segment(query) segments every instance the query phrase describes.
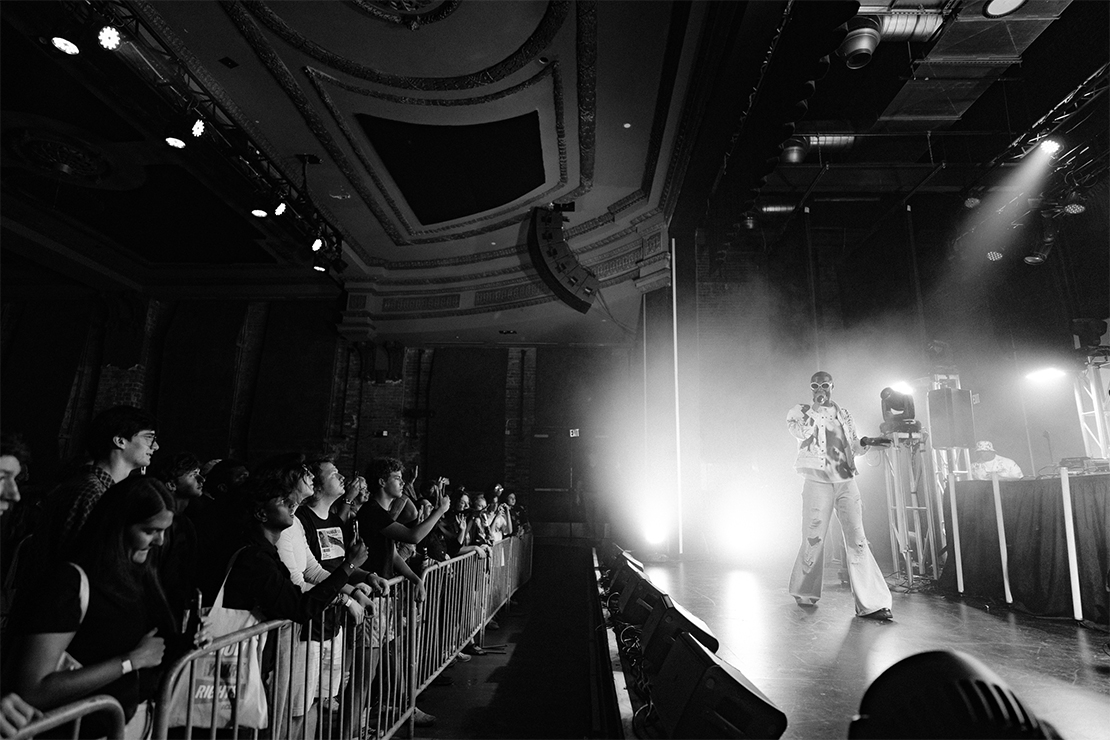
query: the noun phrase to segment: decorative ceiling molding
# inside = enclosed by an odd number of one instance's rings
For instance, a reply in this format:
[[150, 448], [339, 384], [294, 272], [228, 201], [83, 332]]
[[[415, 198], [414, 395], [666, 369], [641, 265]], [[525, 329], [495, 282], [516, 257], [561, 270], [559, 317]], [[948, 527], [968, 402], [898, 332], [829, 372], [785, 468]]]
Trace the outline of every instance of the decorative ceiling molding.
[[381, 72], [369, 66], [337, 54], [306, 38], [286, 23], [263, 0], [242, 0], [242, 4], [265, 26], [294, 48], [324, 64], [343, 73], [378, 84], [404, 89], [431, 91], [457, 91], [493, 84], [518, 71], [548, 47], [559, 31], [569, 11], [570, 0], [550, 0], [543, 17], [532, 34], [515, 52], [496, 64], [473, 73], [447, 78], [425, 77], [408, 77]]
[[391, 0], [348, 0], [352, 7], [359, 12], [371, 18], [392, 25], [399, 25], [415, 31], [444, 19], [457, 9], [461, 0]]
[[[528, 80], [498, 92], [475, 98], [459, 99], [421, 99], [408, 97], [403, 99], [344, 82], [319, 70], [307, 66], [304, 71], [349, 145], [396, 219], [409, 235], [402, 244], [426, 244], [478, 235], [520, 222], [519, 203], [463, 222], [430, 229], [414, 228], [400, 208], [387, 184], [363, 146], [361, 138], [348, 123], [346, 115], [326, 89], [327, 84], [355, 94], [411, 105], [446, 106], [478, 105], [495, 101], [523, 91], [551, 77], [558, 157], [559, 179], [546, 190], [527, 199], [526, 203], [549, 202], [549, 197], [567, 184], [567, 148], [564, 119], [563, 89], [558, 63], [553, 63]], [[513, 214], [500, 222], [488, 223], [478, 230], [460, 231], [462, 227]], [[419, 238], [431, 234], [444, 234], [440, 237]]]

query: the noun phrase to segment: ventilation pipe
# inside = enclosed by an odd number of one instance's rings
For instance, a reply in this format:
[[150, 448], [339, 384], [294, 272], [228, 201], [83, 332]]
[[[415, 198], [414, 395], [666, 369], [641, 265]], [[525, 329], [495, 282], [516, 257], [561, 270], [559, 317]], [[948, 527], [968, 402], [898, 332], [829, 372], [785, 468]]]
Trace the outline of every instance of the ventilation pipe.
[[782, 163], [796, 164], [803, 163], [813, 148], [824, 152], [843, 151], [851, 148], [855, 142], [855, 136], [851, 134], [795, 134], [784, 143], [781, 158]]
[[944, 17], [939, 13], [892, 13], [884, 15], [863, 15], [857, 16], [847, 23], [847, 32], [843, 41], [836, 52], [845, 59], [846, 66], [850, 69], [858, 69], [867, 65], [880, 41], [911, 41], [922, 42], [930, 40], [943, 23]]

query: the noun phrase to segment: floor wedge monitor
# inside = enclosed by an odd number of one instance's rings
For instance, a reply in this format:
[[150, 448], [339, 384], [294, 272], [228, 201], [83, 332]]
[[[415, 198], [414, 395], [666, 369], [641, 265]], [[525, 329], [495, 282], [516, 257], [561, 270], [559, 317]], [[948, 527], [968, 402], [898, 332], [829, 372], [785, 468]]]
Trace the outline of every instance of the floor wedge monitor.
[[644, 625], [656, 605], [660, 603], [665, 594], [645, 576], [623, 591], [619, 603], [619, 611], [620, 619], [628, 624]]
[[714, 654], [719, 648], [719, 642], [704, 622], [677, 603], [669, 595], [664, 594], [660, 602], [656, 604], [644, 626], [642, 635], [644, 670], [650, 676], [658, 673], [671, 649], [681, 633], [688, 633]]
[[660, 722], [663, 736], [670, 738], [779, 738], [787, 728], [786, 715], [737, 669], [710, 652], [688, 633], [680, 633], [657, 676], [651, 682], [651, 697]]

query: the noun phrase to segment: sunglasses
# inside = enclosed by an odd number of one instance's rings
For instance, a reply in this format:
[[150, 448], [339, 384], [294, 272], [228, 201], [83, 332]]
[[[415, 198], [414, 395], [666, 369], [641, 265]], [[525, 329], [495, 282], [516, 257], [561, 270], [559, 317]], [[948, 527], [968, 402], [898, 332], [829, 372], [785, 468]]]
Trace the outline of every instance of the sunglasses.
[[811, 383], [810, 386], [812, 390], [816, 390], [820, 389], [824, 390], [828, 390], [832, 388], [833, 384], [829, 382], [819, 383]]

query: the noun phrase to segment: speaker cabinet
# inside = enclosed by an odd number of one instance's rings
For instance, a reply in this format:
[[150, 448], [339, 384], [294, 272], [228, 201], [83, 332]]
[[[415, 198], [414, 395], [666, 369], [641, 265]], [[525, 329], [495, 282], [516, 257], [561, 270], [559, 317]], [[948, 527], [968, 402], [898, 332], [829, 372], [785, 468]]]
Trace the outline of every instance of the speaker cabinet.
[[528, 235], [529, 252], [533, 265], [542, 280], [562, 302], [584, 314], [589, 311], [600, 285], [595, 275], [579, 263], [563, 236], [562, 225], [562, 213], [545, 208], [534, 208]]
[[737, 669], [714, 655], [688, 633], [682, 632], [676, 639], [659, 673], [651, 682], [651, 697], [666, 738], [780, 738], [787, 726], [787, 719], [784, 713]]
[[623, 594], [638, 581], [647, 579], [641, 563], [626, 553], [622, 553], [613, 567], [609, 587], [609, 594]]
[[648, 579], [646, 575], [622, 592], [619, 604], [619, 612], [621, 620], [630, 624], [643, 625], [649, 617], [654, 609], [662, 600], [665, 594]]
[[719, 648], [719, 642], [704, 622], [677, 603], [669, 595], [665, 594], [652, 611], [644, 626], [641, 641], [643, 645], [644, 671], [650, 676], [658, 673], [671, 649], [681, 633], [688, 633], [714, 654]]
[[928, 400], [931, 440], [932, 446], [937, 449], [961, 447], [973, 447], [975, 443], [975, 433], [971, 392], [968, 390], [949, 388], [928, 391]]

